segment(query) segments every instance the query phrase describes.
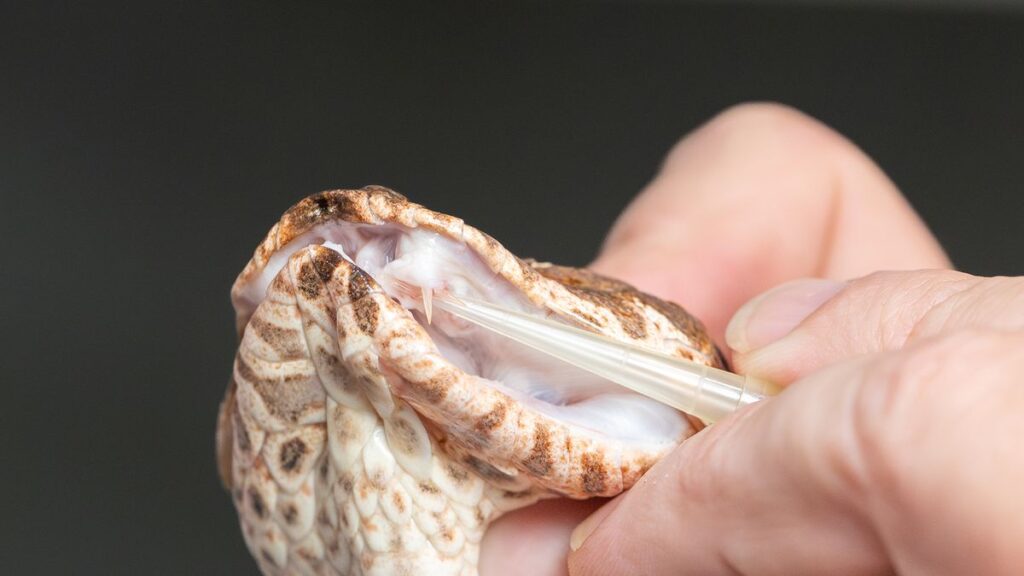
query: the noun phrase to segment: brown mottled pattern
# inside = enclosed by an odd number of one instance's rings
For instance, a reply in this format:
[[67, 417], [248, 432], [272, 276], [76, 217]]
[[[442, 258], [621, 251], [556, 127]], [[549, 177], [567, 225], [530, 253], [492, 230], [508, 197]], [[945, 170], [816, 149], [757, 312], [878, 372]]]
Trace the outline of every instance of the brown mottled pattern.
[[[431, 211], [384, 187], [369, 187], [357, 190], [331, 190], [308, 197], [288, 210], [259, 246], [232, 288], [241, 338], [233, 375], [218, 420], [217, 447], [222, 478], [235, 496], [244, 539], [264, 574], [475, 574], [480, 539], [488, 524], [501, 514], [555, 493], [578, 498], [615, 495], [631, 485], [672, 446], [633, 444], [551, 418], [455, 366], [442, 356], [421, 325], [367, 274], [327, 247], [289, 245], [312, 228], [330, 222], [395, 225], [428, 230], [464, 243], [494, 273], [539, 308], [603, 334], [717, 366], [721, 359], [698, 321], [677, 306], [639, 292], [627, 284], [589, 272], [516, 258], [491, 237], [454, 217]], [[291, 257], [270, 283], [262, 303], [253, 304], [253, 285], [274, 256], [286, 248]]]
[[[705, 358], [713, 359], [712, 364], [720, 366], [724, 363], [718, 350], [707, 336], [703, 324], [678, 305], [640, 291], [627, 283], [600, 275], [588, 270], [531, 261], [527, 261], [540, 274], [561, 284], [581, 298], [594, 301], [606, 307], [617, 316], [627, 332], [636, 339], [644, 338], [648, 329], [647, 314], [655, 313], [663, 317], [679, 334], [686, 335], [695, 350]], [[593, 327], [592, 320], [585, 325]]]

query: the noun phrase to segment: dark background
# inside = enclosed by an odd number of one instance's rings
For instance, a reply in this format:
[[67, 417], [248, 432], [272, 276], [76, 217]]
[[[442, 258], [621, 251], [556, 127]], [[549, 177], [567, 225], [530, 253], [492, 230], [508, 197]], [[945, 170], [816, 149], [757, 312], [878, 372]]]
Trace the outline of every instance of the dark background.
[[234, 342], [228, 287], [263, 234], [289, 204], [310, 193], [331, 187], [384, 183], [435, 209], [460, 215], [521, 254], [580, 266], [592, 257], [612, 219], [649, 178], [671, 143], [714, 113], [743, 100], [772, 99], [799, 107], [849, 135], [882, 165], [922, 213], [962, 269], [980, 274], [1020, 274], [1024, 125], [1024, 19], [1021, 12], [924, 8], [686, 5], [681, 3], [514, 5], [469, 2], [371, 5], [287, 3], [194, 4], [73, 3], [58, 7], [22, 2], [0, 8], [0, 215], [4, 244], [0, 290], [3, 471], [0, 481], [0, 562], [5, 573], [182, 574], [254, 573], [229, 503], [216, 478], [212, 445], [215, 412], [229, 374]]

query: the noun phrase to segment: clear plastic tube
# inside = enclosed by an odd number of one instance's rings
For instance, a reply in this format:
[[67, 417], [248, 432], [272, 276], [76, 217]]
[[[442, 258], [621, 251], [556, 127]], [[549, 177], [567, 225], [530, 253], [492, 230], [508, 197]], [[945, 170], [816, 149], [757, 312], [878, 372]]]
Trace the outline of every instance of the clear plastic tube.
[[438, 293], [433, 295], [433, 306], [521, 343], [710, 423], [718, 421], [743, 406], [760, 400], [777, 392], [776, 387], [768, 382], [718, 369], [631, 345], [560, 323], [510, 310], [485, 302]]

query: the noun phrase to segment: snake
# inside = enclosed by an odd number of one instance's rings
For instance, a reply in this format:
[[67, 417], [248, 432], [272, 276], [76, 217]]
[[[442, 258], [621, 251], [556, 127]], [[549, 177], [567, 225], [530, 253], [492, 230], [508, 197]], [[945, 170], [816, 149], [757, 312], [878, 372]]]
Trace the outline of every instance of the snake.
[[219, 473], [236, 509], [243, 539], [263, 575], [477, 575], [481, 541], [489, 525], [501, 515], [547, 498], [612, 497], [630, 488], [655, 463], [704, 425], [698, 420], [432, 307], [432, 297], [439, 292], [495, 303], [512, 310], [562, 322], [618, 340], [714, 367], [723, 367], [723, 358], [699, 321], [679, 306], [592, 271], [516, 257], [490, 236], [453, 216], [430, 210], [383, 186], [323, 191], [298, 201], [273, 225], [230, 289], [239, 339], [230, 378], [217, 418], [216, 451]]

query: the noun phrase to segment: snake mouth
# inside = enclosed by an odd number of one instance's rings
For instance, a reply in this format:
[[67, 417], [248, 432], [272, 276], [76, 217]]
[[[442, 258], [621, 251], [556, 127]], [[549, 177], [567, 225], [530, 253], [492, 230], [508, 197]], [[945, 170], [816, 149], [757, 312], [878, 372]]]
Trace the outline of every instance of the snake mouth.
[[[467, 244], [432, 231], [395, 224], [364, 224], [333, 221], [316, 225], [278, 250], [235, 300], [240, 318], [247, 318], [261, 301], [268, 285], [294, 252], [314, 244], [333, 251], [375, 280], [385, 293], [402, 306], [423, 329], [444, 358], [463, 372], [477, 377], [480, 384], [500, 391], [525, 407], [574, 428], [585, 435], [606, 437], [626, 444], [648, 447], [677, 443], [694, 431], [681, 413], [589, 373], [430, 306], [429, 294], [436, 290], [483, 300], [528, 314], [550, 316], [550, 312], [533, 303], [516, 286], [490, 269]], [[408, 293], [410, 286], [428, 297]]]

